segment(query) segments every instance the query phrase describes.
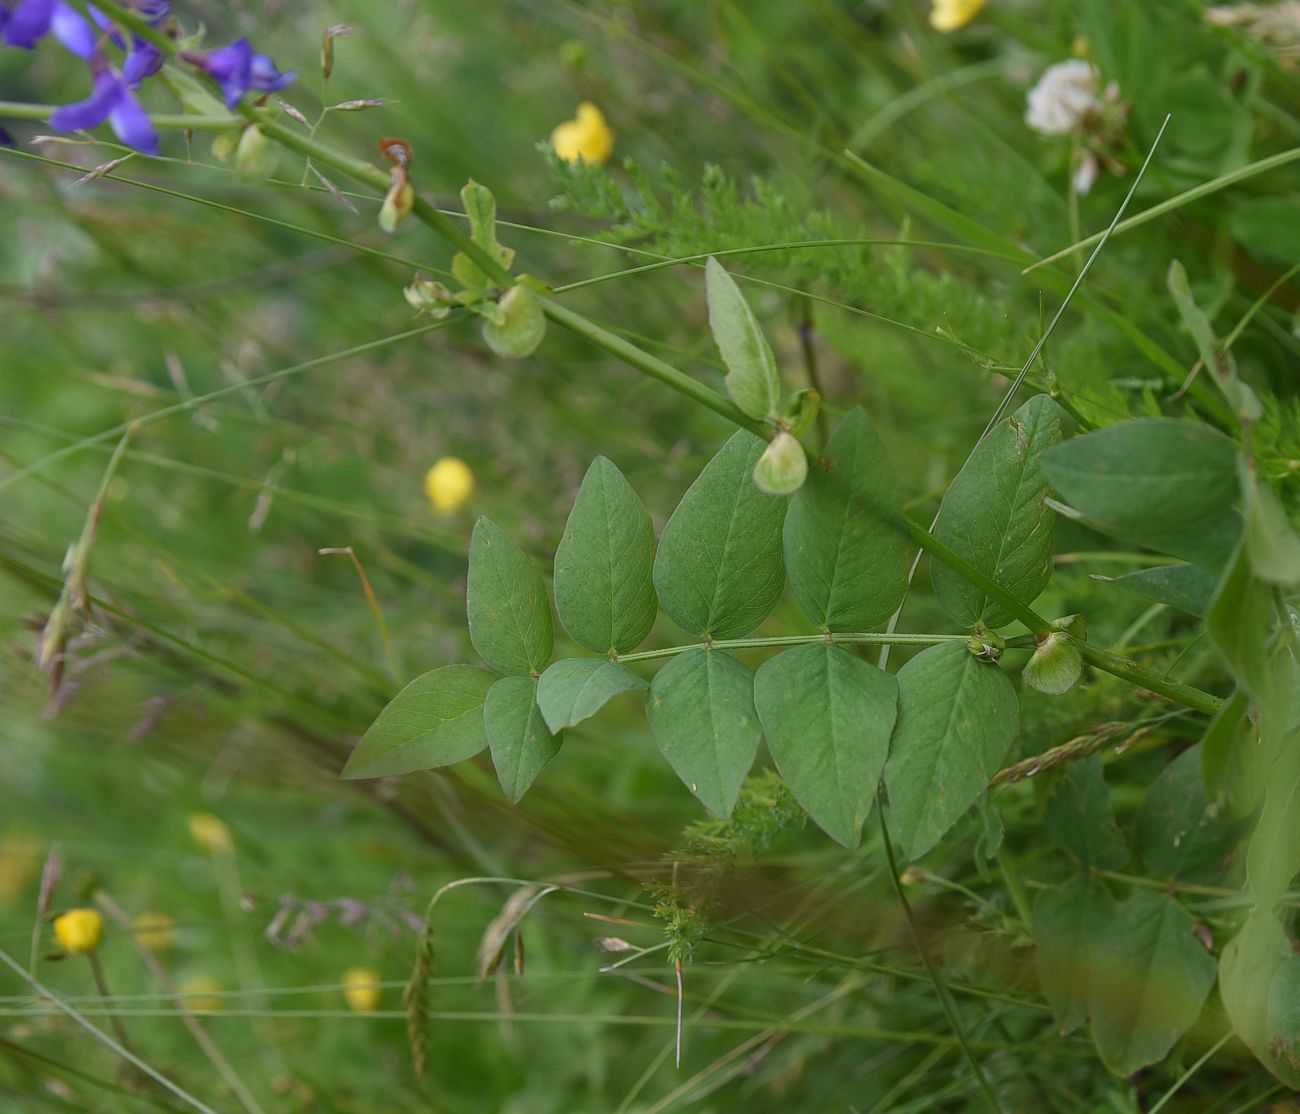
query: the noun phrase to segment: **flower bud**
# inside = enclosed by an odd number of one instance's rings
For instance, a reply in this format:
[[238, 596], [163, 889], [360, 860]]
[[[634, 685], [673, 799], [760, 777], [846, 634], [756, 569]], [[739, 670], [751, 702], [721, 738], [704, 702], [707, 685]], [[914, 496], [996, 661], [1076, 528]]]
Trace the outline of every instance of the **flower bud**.
[[379, 217], [379, 225], [384, 231], [392, 233], [411, 211], [415, 201], [415, 193], [404, 168], [395, 167], [391, 173], [391, 183], [380, 210]]
[[162, 911], [145, 911], [135, 917], [132, 926], [136, 941], [151, 952], [160, 953], [170, 950], [175, 945], [174, 920]]
[[343, 995], [349, 1007], [356, 1012], [363, 1013], [372, 1012], [379, 1007], [382, 997], [382, 991], [379, 984], [382, 980], [378, 972], [369, 968], [352, 968], [344, 973], [341, 980], [344, 987]]
[[53, 925], [54, 934], [60, 946], [68, 953], [74, 955], [90, 954], [98, 948], [102, 938], [103, 918], [97, 910], [89, 908], [77, 908], [68, 911], [55, 918]]
[[179, 983], [178, 992], [181, 1008], [187, 1011], [207, 1013], [223, 1009], [224, 999], [220, 996], [224, 989], [222, 983], [213, 977], [204, 975], [194, 975], [186, 978]]
[[409, 305], [417, 312], [440, 318], [447, 315], [450, 311], [451, 306], [455, 304], [455, 298], [447, 287], [441, 283], [417, 275], [415, 279], [403, 289], [404, 296]]
[[474, 479], [470, 468], [460, 459], [453, 457], [444, 457], [437, 461], [426, 474], [424, 484], [426, 494], [434, 507], [442, 513], [452, 513], [462, 508], [473, 497]]
[[754, 469], [753, 478], [756, 485], [761, 491], [771, 495], [790, 495], [801, 487], [807, 476], [807, 458], [803, 447], [796, 438], [783, 430], [770, 442]]
[[1037, 647], [1021, 673], [1027, 685], [1046, 695], [1063, 695], [1075, 685], [1082, 674], [1083, 660], [1081, 652], [1071, 637], [1064, 632], [1054, 631], [1039, 640]]
[[270, 168], [269, 163], [270, 143], [262, 129], [256, 125], [250, 125], [243, 130], [234, 154], [233, 164], [237, 174], [246, 178], [267, 176]]
[[233, 850], [233, 843], [228, 827], [218, 818], [209, 813], [201, 812], [190, 815], [189, 828], [191, 837], [199, 848], [212, 854], [227, 853]]

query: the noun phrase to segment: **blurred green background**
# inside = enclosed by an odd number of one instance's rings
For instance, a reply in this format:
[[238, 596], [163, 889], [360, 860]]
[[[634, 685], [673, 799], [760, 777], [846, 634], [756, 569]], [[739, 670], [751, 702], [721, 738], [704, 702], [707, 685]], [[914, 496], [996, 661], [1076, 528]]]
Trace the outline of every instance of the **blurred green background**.
[[[667, 876], [683, 829], [703, 814], [658, 753], [631, 696], [567, 735], [563, 749], [518, 808], [505, 803], [486, 756], [452, 769], [375, 783], [336, 780], [351, 745], [403, 679], [474, 655], [464, 628], [465, 549], [475, 514], [500, 521], [546, 570], [584, 468], [597, 453], [615, 460], [661, 525], [728, 427], [555, 328], [532, 359], [497, 360], [465, 323], [247, 386], [243, 382], [412, 329], [403, 284], [447, 269], [449, 249], [413, 221], [386, 238], [368, 196], [347, 207], [286, 152], [268, 179], [238, 177], [212, 156], [210, 136], [167, 134], [164, 161], [129, 160], [113, 180], [77, 178], [120, 151], [105, 143], [36, 142], [41, 126], [12, 126], [25, 150], [81, 169], [0, 158], [0, 934], [4, 950], [102, 1026], [108, 1022], [88, 963], [57, 952], [36, 911], [40, 865], [55, 850], [63, 869], [49, 912], [84, 903], [98, 886], [129, 916], [156, 909], [176, 926], [161, 961], [178, 981], [204, 976], [223, 988], [207, 1031], [265, 1110], [350, 1111], [966, 1110], [981, 1101], [901, 921], [876, 840], [849, 855], [811, 829], [740, 865], [723, 887], [715, 932], [687, 967], [683, 1061], [673, 1067], [673, 971], [656, 950], [608, 974], [600, 937], [661, 944], [643, 881]], [[317, 136], [376, 162], [382, 135], [409, 141], [416, 186], [452, 210], [468, 177], [493, 189], [517, 267], [562, 287], [668, 256], [814, 240], [919, 240], [925, 245], [822, 245], [733, 257], [790, 381], [821, 383], [831, 417], [862, 403], [880, 428], [918, 516], [932, 510], [1070, 284], [1084, 255], [1024, 276], [1022, 265], [1106, 227], [1168, 112], [1174, 116], [1130, 213], [1298, 145], [1300, 92], [1290, 57], [1246, 22], [1217, 26], [1197, 0], [994, 0], [962, 31], [935, 33], [926, 4], [859, 0], [626, 2], [280, 2], [177, 5], [219, 42], [243, 32], [301, 78], [282, 96], [315, 123], [322, 105], [381, 98], [381, 107], [324, 115]], [[1257, 434], [1260, 463], [1294, 507], [1300, 440], [1294, 404], [1300, 177], [1293, 162], [1241, 180], [1112, 240], [1032, 376], [1090, 424], [1214, 403], [1198, 387], [1170, 402], [1196, 358], [1164, 284], [1169, 260], [1181, 258], [1222, 335], [1267, 294], [1233, 346], [1244, 378], [1276, 397]], [[921, 922], [952, 979], [985, 991], [961, 998], [981, 1057], [1012, 1110], [1139, 1110], [1134, 1087], [1105, 1074], [1084, 1034], [1056, 1037], [1005, 891], [972, 865], [978, 820], [914, 881]], [[0, 1105], [13, 1110], [172, 1110], [178, 1101], [123, 1074], [110, 1054], [0, 971]], [[711, 383], [721, 384], [696, 264], [584, 284], [563, 300]], [[476, 979], [478, 943], [517, 886], [466, 885], [438, 905], [427, 1079], [413, 1075], [400, 1002], [428, 897], [443, 883], [476, 876], [570, 880], [609, 899], [550, 895], [524, 921], [525, 973]], [[110, 919], [101, 958], [117, 1019], [137, 1053], [220, 1111], [241, 1108], [122, 928]], [[1070, 190], [1070, 144], [1025, 127], [1025, 92], [1048, 64], [1088, 56], [1131, 108], [1091, 192]], [[1099, 638], [1141, 648], [1146, 661], [1212, 669], [1172, 617], [1106, 592], [1088, 574], [1122, 572], [1085, 530], [1061, 528], [1052, 614], [1105, 609]], [[117, 437], [85, 438], [231, 386], [223, 396], [139, 428], [109, 486], [90, 566], [91, 614], [75, 625], [58, 694], [34, 663], [37, 639]], [[1024, 699], [1023, 755], [1143, 712], [1140, 695], [1105, 677], [1062, 700]], [[84, 96], [81, 67], [50, 43], [33, 53], [0, 51], [0, 100], [62, 102]], [[600, 172], [564, 169], [542, 148], [581, 100], [599, 104], [616, 132], [615, 158]], [[1165, 1109], [1228, 1110], [1271, 1086], [1247, 1054], [1230, 1046]], [[997, 798], [1023, 876], [1050, 880], [1036, 790], [1024, 785]], [[424, 472], [447, 454], [467, 461], [477, 482], [468, 506], [440, 515], [423, 495]], [[1127, 761], [1113, 787], [1122, 824], [1165, 759], [1158, 747]], [[378, 1011], [351, 1011], [338, 987], [348, 968], [374, 969], [386, 984]], [[209, 855], [189, 835], [194, 813], [215, 813], [231, 830], [234, 853]], [[902, 630], [948, 630], [921, 573]], [[351, 560], [319, 550], [350, 545], [364, 565], [392, 637], [392, 663]], [[1159, 1094], [1209, 1045], [1192, 1037], [1144, 1093]], [[331, 78], [319, 74], [321, 33], [343, 22]], [[763, 629], [804, 629], [788, 601]], [[405, 264], [312, 236], [315, 232], [402, 256]], [[649, 645], [681, 640], [663, 615]], [[1154, 741], [1186, 742], [1175, 720]]]

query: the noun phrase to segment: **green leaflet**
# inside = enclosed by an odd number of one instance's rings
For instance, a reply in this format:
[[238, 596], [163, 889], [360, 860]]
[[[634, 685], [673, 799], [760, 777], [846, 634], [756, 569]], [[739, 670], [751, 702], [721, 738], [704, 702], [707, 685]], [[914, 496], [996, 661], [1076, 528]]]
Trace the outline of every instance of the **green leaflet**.
[[1256, 701], [1268, 700], [1271, 676], [1268, 655], [1267, 633], [1272, 625], [1272, 591], [1252, 575], [1247, 549], [1242, 544], [1224, 572], [1205, 615], [1205, 627], [1211, 641], [1224, 657], [1234, 678]]
[[1211, 882], [1223, 872], [1226, 858], [1242, 835], [1239, 826], [1226, 823], [1217, 817], [1218, 809], [1211, 809], [1203, 775], [1201, 749], [1197, 746], [1188, 749], [1166, 766], [1148, 790], [1138, 815], [1135, 832], [1139, 854], [1150, 876], [1198, 882]]
[[877, 432], [864, 411], [857, 407], [847, 414], [790, 504], [783, 531], [785, 559], [794, 596], [809, 620], [832, 632], [876, 630], [888, 620], [902, 600], [906, 590], [910, 558], [898, 482]]
[[1129, 856], [1127, 845], [1115, 821], [1110, 794], [1105, 782], [1100, 756], [1094, 755], [1069, 765], [1055, 783], [1047, 801], [1045, 827], [1048, 838], [1059, 847], [1076, 857], [1085, 867], [1116, 870], [1124, 866]]
[[653, 625], [658, 608], [652, 579], [655, 541], [650, 515], [617, 467], [605, 457], [597, 457], [586, 473], [555, 555], [554, 588], [557, 610], [564, 627], [575, 641], [596, 653], [628, 653], [643, 641]]
[[1041, 988], [1063, 1035], [1077, 1028], [1086, 1019], [1088, 990], [1092, 980], [1103, 973], [1094, 970], [1096, 943], [1113, 917], [1116, 904], [1109, 891], [1100, 880], [1084, 875], [1077, 875], [1058, 888], [1043, 890], [1035, 899], [1032, 910], [1032, 933], [1036, 946], [1035, 963]]
[[1276, 914], [1256, 907], [1249, 916], [1236, 936], [1224, 946], [1219, 968], [1219, 988], [1224, 1007], [1235, 1033], [1264, 1065], [1291, 1088], [1300, 1088], [1300, 1068], [1274, 1055], [1274, 1050], [1285, 1051], [1273, 1038], [1280, 1037], [1286, 1042], [1290, 1034], [1272, 1029], [1269, 1025], [1283, 1023], [1281, 1011], [1271, 1000], [1274, 980], [1280, 975], [1287, 981], [1291, 976], [1282, 972], [1295, 958], [1289, 940]]
[[711, 811], [724, 818], [730, 815], [763, 736], [754, 704], [754, 677], [750, 670], [734, 658], [718, 650], [692, 649], [674, 658], [658, 672], [651, 683], [646, 702], [647, 715], [658, 746], [684, 784]]
[[1281, 502], [1271, 490], [1256, 479], [1250, 483], [1245, 533], [1245, 545], [1253, 572], [1259, 578], [1274, 584], [1288, 586], [1300, 583], [1300, 541], [1290, 523]]
[[484, 706], [484, 725], [493, 761], [503, 792], [513, 804], [520, 800], [542, 769], [560, 749], [561, 738], [549, 732], [536, 701], [537, 681], [530, 676], [516, 675], [501, 678], [488, 690]]
[[725, 386], [738, 407], [751, 417], [761, 419], [777, 412], [782, 394], [782, 385], [772, 350], [751, 310], [735, 282], [717, 260], [710, 256], [706, 264], [706, 286], [710, 327], [728, 371], [725, 380]]
[[613, 697], [625, 691], [646, 689], [646, 682], [619, 663], [607, 659], [582, 658], [558, 660], [543, 673], [538, 683], [537, 702], [547, 725], [553, 733], [574, 725], [595, 714]]
[[1215, 978], [1215, 963], [1195, 933], [1196, 921], [1175, 901], [1166, 895], [1140, 890], [1123, 902], [1096, 944], [1094, 973], [1088, 998], [1094, 1040], [1105, 1064], [1118, 1075], [1126, 1076], [1165, 1057], [1177, 1039], [1194, 1024]]
[[962, 643], [948, 642], [924, 650], [898, 671], [899, 713], [885, 774], [891, 808], [905, 854], [915, 860], [932, 848], [985, 789], [1019, 729], [1018, 701], [1012, 684], [996, 665], [978, 661]]
[[786, 500], [759, 492], [750, 476], [766, 445], [761, 439], [742, 430], [731, 437], [687, 491], [663, 530], [653, 570], [653, 582], [663, 609], [683, 630], [701, 637], [728, 639], [747, 635], [767, 617], [780, 599], [785, 581], [781, 550], [781, 529], [786, 510]]
[[1180, 564], [1147, 568], [1113, 578], [1094, 574], [1092, 579], [1108, 582], [1123, 590], [1153, 601], [1163, 603], [1198, 617], [1203, 616], [1210, 603], [1217, 581], [1215, 574], [1195, 564]]
[[443, 667], [423, 674], [406, 685], [383, 710], [357, 744], [342, 771], [343, 778], [364, 778], [393, 775], [453, 764], [477, 755], [487, 744], [482, 709], [486, 695], [497, 676], [480, 668], [463, 664]]
[[826, 833], [847, 848], [858, 846], [862, 825], [870, 811], [897, 714], [898, 686], [894, 678], [840, 647], [824, 643], [812, 643], [782, 652], [762, 665], [755, 676], [754, 699], [773, 761], [801, 806]]
[[1178, 419], [1146, 418], [1121, 422], [1064, 442], [1050, 449], [1043, 457], [1043, 469], [1054, 487], [1091, 524], [1116, 536], [1211, 567], [1219, 567], [1229, 554], [1241, 521], [1233, 506], [1239, 492], [1236, 444], [1206, 425]]
[[1185, 327], [1192, 336], [1204, 367], [1237, 415], [1244, 421], [1258, 420], [1262, 414], [1262, 407], [1253, 390], [1238, 379], [1235, 360], [1215, 335], [1211, 322], [1194, 300], [1185, 268], [1178, 260], [1172, 260], [1167, 273], [1167, 283]]
[[1214, 796], [1226, 819], [1239, 819], [1253, 811], [1264, 791], [1264, 773], [1253, 752], [1254, 726], [1248, 719], [1249, 700], [1245, 691], [1237, 687], [1225, 701], [1207, 729], [1200, 745], [1203, 778], [1208, 791]]
[[484, 516], [474, 526], [470, 547], [467, 593], [467, 609], [470, 638], [476, 650], [488, 664], [506, 673], [539, 673], [551, 658], [553, 633], [549, 604], [541, 577], [520, 549], [500, 527]]
[[[1061, 441], [1062, 410], [1049, 396], [1036, 395], [996, 427], [974, 449], [944, 497], [933, 533], [943, 542], [1022, 601], [1032, 602], [1047, 585], [1052, 573], [1051, 542], [1055, 517], [1045, 504], [1049, 486], [1041, 462], [1043, 452]], [[1013, 621], [1010, 613], [941, 563], [932, 562], [931, 576], [940, 604], [954, 620], [966, 626], [1002, 627]]]

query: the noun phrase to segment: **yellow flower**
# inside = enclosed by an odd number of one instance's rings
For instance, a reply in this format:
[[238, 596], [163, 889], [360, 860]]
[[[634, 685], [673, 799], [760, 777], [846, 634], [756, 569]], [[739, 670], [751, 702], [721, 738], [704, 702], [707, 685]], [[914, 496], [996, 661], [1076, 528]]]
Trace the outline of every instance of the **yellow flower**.
[[454, 457], [442, 457], [430, 468], [425, 477], [424, 483], [425, 491], [430, 501], [437, 510], [444, 513], [450, 513], [460, 509], [467, 503], [473, 494], [474, 480], [471, 470], [462, 460]]
[[933, 5], [930, 17], [930, 24], [935, 30], [946, 33], [959, 29], [970, 23], [984, 6], [987, 0], [932, 0]]
[[199, 975], [187, 977], [179, 984], [178, 994], [182, 1008], [192, 1012], [213, 1012], [223, 1008], [224, 1000], [220, 995], [224, 988], [218, 980], [210, 976]]
[[228, 852], [234, 848], [229, 830], [222, 820], [211, 814], [201, 812], [192, 814], [189, 819], [189, 830], [192, 838], [199, 848], [212, 854]]
[[0, 843], [0, 906], [12, 905], [21, 897], [39, 870], [41, 845], [32, 837], [20, 834], [6, 836]]
[[172, 918], [164, 913], [156, 911], [147, 911], [138, 915], [133, 922], [133, 929], [136, 941], [154, 953], [160, 953], [168, 950], [175, 945], [174, 923]]
[[552, 133], [551, 144], [560, 158], [569, 162], [577, 162], [581, 159], [592, 164], [604, 163], [612, 153], [614, 142], [614, 135], [600, 109], [590, 102], [584, 102], [578, 106], [575, 119], [559, 124]]
[[349, 1007], [356, 1012], [372, 1012], [378, 1008], [382, 995], [379, 985], [381, 977], [377, 971], [367, 968], [353, 968], [344, 973], [341, 980], [344, 987], [344, 997]]
[[73, 955], [88, 954], [96, 950], [101, 942], [103, 927], [103, 918], [97, 910], [89, 908], [78, 908], [67, 911], [54, 919], [53, 926], [55, 936], [62, 949]]

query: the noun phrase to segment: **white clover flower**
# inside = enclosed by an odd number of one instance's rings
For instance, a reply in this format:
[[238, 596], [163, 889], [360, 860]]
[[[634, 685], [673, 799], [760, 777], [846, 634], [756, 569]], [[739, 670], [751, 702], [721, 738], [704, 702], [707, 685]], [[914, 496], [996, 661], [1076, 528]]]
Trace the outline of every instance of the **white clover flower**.
[[1088, 116], [1101, 108], [1101, 102], [1097, 95], [1098, 73], [1090, 63], [1077, 58], [1050, 66], [1028, 94], [1028, 107], [1025, 117], [1028, 126], [1042, 134], [1050, 136], [1065, 135], [1077, 129]]

